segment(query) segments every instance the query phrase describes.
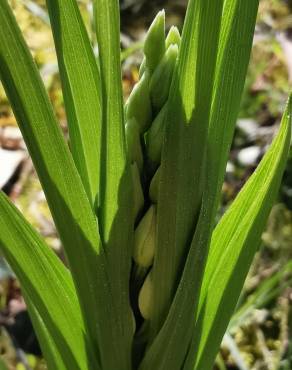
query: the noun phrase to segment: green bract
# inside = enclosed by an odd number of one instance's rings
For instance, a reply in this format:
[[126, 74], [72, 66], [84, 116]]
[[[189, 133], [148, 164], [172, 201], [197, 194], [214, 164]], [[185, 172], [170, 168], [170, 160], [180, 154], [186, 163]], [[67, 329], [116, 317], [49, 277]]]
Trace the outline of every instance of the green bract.
[[[173, 26], [166, 36], [164, 11], [159, 12], [147, 34], [144, 45], [144, 58], [140, 70], [140, 79], [124, 105], [122, 94], [118, 0], [94, 0], [94, 9], [99, 55], [96, 61], [76, 0], [47, 0], [58, 60], [69, 130], [71, 152], [60, 129], [40, 76], [7, 1], [0, 0], [0, 76], [40, 179], [67, 257], [68, 266], [64, 265], [3, 193], [0, 194], [0, 247], [20, 281], [33, 323], [50, 370], [211, 370], [223, 336], [228, 326], [280, 182], [289, 148], [291, 133], [291, 99], [287, 105], [278, 134], [257, 169], [217, 225], [215, 219], [229, 151], [233, 135], [251, 49], [259, 0], [190, 0], [182, 34]], [[244, 306], [231, 323], [240, 319]]]

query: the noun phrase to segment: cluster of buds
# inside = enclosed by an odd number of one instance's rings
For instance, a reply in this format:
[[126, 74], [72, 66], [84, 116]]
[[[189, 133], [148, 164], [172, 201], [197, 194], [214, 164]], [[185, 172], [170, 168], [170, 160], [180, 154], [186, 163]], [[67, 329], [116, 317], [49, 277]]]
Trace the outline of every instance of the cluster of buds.
[[150, 320], [153, 295], [152, 273], [151, 272], [155, 256], [156, 242], [156, 218], [159, 182], [159, 174], [168, 100], [174, 70], [178, 55], [178, 51], [181, 38], [177, 27], [171, 27], [165, 38], [165, 15], [163, 10], [157, 15], [149, 29], [144, 43], [144, 59], [139, 70], [139, 81], [135, 86], [125, 106], [126, 127], [125, 127], [129, 158], [131, 163], [134, 191], [134, 213], [135, 225], [133, 255], [134, 267], [134, 280], [136, 280], [137, 298], [137, 306], [142, 317], [146, 320]]

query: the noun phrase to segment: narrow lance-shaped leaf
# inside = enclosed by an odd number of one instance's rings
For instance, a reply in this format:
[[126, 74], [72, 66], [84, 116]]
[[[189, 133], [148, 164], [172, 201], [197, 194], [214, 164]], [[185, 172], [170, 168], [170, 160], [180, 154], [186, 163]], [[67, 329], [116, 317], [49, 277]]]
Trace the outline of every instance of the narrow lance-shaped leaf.
[[[208, 140], [207, 165], [208, 170], [206, 174], [207, 178], [201, 212], [197, 228], [192, 243], [190, 256], [188, 258], [185, 274], [185, 279], [193, 279], [193, 288], [196, 292], [200, 291], [207, 253], [212, 234], [228, 156], [232, 140], [242, 92], [248, 65], [258, 7], [258, 0], [225, 0], [223, 18], [220, 34], [218, 59], [216, 69], [216, 73]], [[197, 336], [193, 333], [191, 348], [189, 352], [192, 361], [194, 352], [193, 348]], [[197, 298], [196, 307], [198, 302]]]
[[[195, 328], [198, 354], [195, 369], [211, 369], [221, 341], [237, 302], [254, 255], [258, 247], [261, 235], [274, 200], [278, 191], [287, 158], [291, 137], [291, 125], [292, 105], [290, 99], [281, 124], [280, 130], [269, 150], [254, 173], [238, 195], [229, 209], [222, 218], [216, 227], [213, 234], [200, 297], [200, 309]], [[185, 370], [191, 368], [186, 366]]]
[[160, 369], [170, 367], [179, 368], [186, 353], [191, 334], [189, 322], [172, 329], [173, 323], [159, 331], [166, 317], [173, 298], [195, 226], [201, 201], [203, 182], [203, 176], [204, 153], [207, 137], [215, 67], [223, 1], [190, 1], [185, 22], [179, 53], [177, 66], [175, 70], [168, 103], [167, 123], [162, 158], [160, 184], [158, 201], [157, 242], [157, 249], [154, 261], [153, 278], [154, 297], [153, 302], [153, 317], [150, 322], [151, 328], [151, 338], [155, 338], [142, 363], [141, 369], [155, 368]]
[[76, 368], [87, 370], [86, 347], [84, 335], [85, 335], [79, 304], [77, 300], [75, 289], [69, 272], [54, 253], [34, 230], [25, 220], [4, 194], [0, 192], [0, 247], [3, 253], [22, 285], [24, 289], [25, 294], [33, 304], [45, 325], [55, 345], [59, 350], [64, 362], [73, 369]]
[[[107, 259], [113, 303], [113, 324], [115, 328], [114, 343], [100, 343], [102, 358], [102, 367], [110, 369], [129, 369], [131, 365], [131, 349], [133, 333], [132, 326], [132, 320], [129, 301], [129, 281], [131, 258], [133, 205], [132, 198], [132, 176], [126, 153], [123, 99], [122, 93], [120, 51], [120, 25], [118, 0], [95, 0], [94, 6], [99, 53], [103, 100], [102, 109], [101, 176], [100, 190], [98, 206], [98, 215], [100, 235], [105, 248]], [[107, 349], [112, 348], [112, 353]]]
[[[194, 235], [182, 278], [167, 322], [171, 326], [174, 321], [180, 326], [180, 320], [175, 320], [175, 317], [182, 317], [182, 321], [191, 314], [195, 315], [198, 305], [198, 295], [200, 290], [208, 248], [217, 210], [218, 198], [218, 191], [220, 193], [235, 123], [247, 69], [251, 47], [258, 6], [258, 0], [242, 1], [226, 0], [224, 5], [219, 43], [219, 53], [216, 68], [216, 72], [207, 148], [206, 169], [204, 173], [206, 179], [200, 216]], [[195, 299], [191, 306], [188, 296], [195, 295]], [[193, 342], [196, 337], [193, 333]], [[191, 357], [193, 351], [189, 350]]]
[[220, 34], [219, 53], [217, 62], [215, 84], [213, 92], [212, 110], [211, 114], [209, 136], [209, 143], [208, 147], [210, 160], [208, 162], [208, 175], [211, 174], [212, 186], [214, 189], [215, 198], [213, 202], [214, 206], [214, 212], [216, 212], [221, 194], [222, 185], [225, 174], [226, 166], [234, 132], [246, 76], [250, 55], [259, 1], [260, 0], [225, 0], [222, 26]]
[[102, 144], [102, 168], [101, 189], [99, 200], [99, 213], [102, 238], [105, 242], [109, 241], [113, 223], [119, 209], [120, 201], [120, 187], [125, 173], [127, 161], [126, 157], [123, 104], [121, 77], [120, 48], [119, 27], [120, 27], [118, 0], [95, 0], [95, 6], [97, 37], [99, 48], [103, 101]]
[[[0, 0], [0, 76], [33, 161], [44, 190], [53, 217], [67, 255], [80, 303], [91, 345], [97, 353], [99, 339], [108, 340], [111, 344], [114, 337], [115, 328], [114, 323], [105, 321], [112, 308], [109, 281], [98, 234], [98, 224], [67, 145], [64, 140], [61, 130], [55, 118], [43, 84], [10, 8], [6, 0]], [[102, 325], [106, 326], [107, 330], [101, 330]]]
[[67, 370], [65, 363], [62, 358], [62, 355], [59, 348], [57, 347], [44, 322], [41, 316], [33, 303], [29, 298], [29, 295], [25, 293], [25, 290], [22, 285], [22, 293], [24, 297], [32, 323], [40, 345], [42, 352], [43, 357], [45, 358], [48, 369], [51, 370], [57, 369], [60, 370]]
[[101, 108], [100, 78], [99, 72], [95, 58], [86, 29], [80, 14], [76, 0], [47, 0], [47, 4], [49, 12], [58, 60], [69, 130], [70, 146], [74, 161], [81, 177], [85, 189], [92, 205], [93, 205], [99, 189], [100, 175], [100, 162]]
[[[247, 68], [250, 52], [258, 4], [258, 0], [252, 0], [248, 2], [240, 0], [235, 2], [227, 0], [224, 4], [219, 44], [219, 55], [216, 67], [215, 87], [213, 93], [212, 112], [210, 122], [216, 119], [216, 124], [212, 124], [212, 139], [210, 139], [210, 130], [208, 136], [208, 149], [206, 167], [202, 170], [205, 177], [205, 182], [201, 212], [180, 283], [165, 324], [146, 354], [144, 362], [147, 369], [147, 356], [150, 361], [152, 356], [159, 355], [158, 347], [163, 348], [171, 345], [174, 336], [179, 336], [186, 341], [192, 336], [193, 325], [191, 324], [197, 310], [200, 289], [205, 262], [217, 207], [215, 200], [219, 187], [218, 178], [223, 180], [221, 168], [216, 165], [218, 158], [227, 158], [238, 108]], [[163, 179], [160, 188], [160, 198], [164, 197]], [[174, 175], [170, 171], [164, 181], [171, 179]], [[168, 201], [173, 198], [172, 194], [168, 194]], [[190, 176], [187, 172], [184, 176]], [[216, 104], [213, 103], [216, 98]], [[228, 134], [226, 139], [226, 130]]]
[[218, 39], [223, 1], [190, 1], [184, 27], [178, 59], [178, 64], [174, 74], [168, 105], [167, 123], [164, 148], [162, 154], [162, 159], [160, 189], [158, 202], [157, 241], [158, 248], [154, 264], [154, 316], [151, 323], [153, 336], [160, 328], [166, 316], [173, 298], [177, 284], [196, 222], [201, 200], [203, 185], [203, 166], [211, 102], [214, 72], [216, 60]]

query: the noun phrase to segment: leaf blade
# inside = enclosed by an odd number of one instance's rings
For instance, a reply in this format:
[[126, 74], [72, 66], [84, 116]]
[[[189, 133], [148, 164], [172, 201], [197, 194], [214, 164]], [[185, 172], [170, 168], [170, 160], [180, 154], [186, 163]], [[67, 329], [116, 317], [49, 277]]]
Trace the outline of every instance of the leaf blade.
[[101, 110], [100, 75], [91, 44], [77, 5], [76, 0], [47, 0], [47, 2], [58, 60], [69, 130], [70, 141], [73, 158], [82, 180], [87, 194], [93, 206], [98, 192], [99, 194], [100, 172], [101, 118], [102, 114]]
[[124, 119], [121, 74], [120, 51], [120, 43], [119, 28], [120, 26], [118, 2], [115, 0], [95, 0], [95, 12], [97, 35], [100, 57], [100, 63], [103, 98], [102, 148], [103, 176], [101, 180], [101, 192], [99, 201], [102, 238], [105, 242], [109, 240], [111, 228], [119, 206], [118, 196], [120, 183], [126, 169], [127, 164], [124, 125]]
[[218, 43], [218, 37], [220, 26], [223, 1], [190, 1], [188, 7], [180, 48], [177, 65], [174, 74], [168, 102], [167, 124], [162, 155], [161, 173], [158, 200], [157, 249], [154, 261], [153, 278], [154, 295], [153, 302], [153, 316], [150, 321], [151, 331], [151, 340], [155, 338], [149, 348], [141, 365], [141, 369], [153, 368], [180, 368], [187, 350], [192, 332], [188, 323], [180, 321], [180, 325], [166, 319], [178, 284], [201, 204], [201, 200], [204, 180], [202, 171], [205, 160], [205, 146], [207, 138]]
[[[225, 0], [223, 11], [223, 37], [220, 29], [219, 51], [215, 74], [211, 111], [210, 126], [207, 144], [207, 157], [204, 174], [206, 175], [201, 209], [199, 218], [186, 261], [183, 273], [171, 307], [163, 328], [158, 335], [157, 341], [169, 343], [172, 335], [177, 335], [176, 328], [180, 330], [186, 327], [186, 332], [181, 332], [180, 337], [185, 339], [187, 331], [191, 342], [193, 333], [191, 324], [198, 307], [198, 300], [207, 253], [217, 209], [216, 198], [221, 189], [223, 179], [222, 168], [215, 165], [220, 158], [227, 161], [227, 155], [231, 142], [235, 120], [246, 73], [251, 46], [258, 5], [258, 0], [242, 1]], [[230, 108], [232, 101], [234, 108], [226, 121], [226, 114]], [[170, 181], [173, 175], [170, 170], [165, 181]], [[155, 352], [155, 341], [149, 351]], [[170, 193], [167, 199], [172, 199], [174, 195]], [[225, 135], [226, 127], [228, 128], [228, 135]], [[220, 98], [224, 91], [224, 97]], [[189, 297], [193, 298], [191, 302]]]
[[114, 339], [116, 344], [114, 347], [115, 353], [114, 357], [108, 350], [110, 343], [104, 343], [103, 360], [105, 368], [131, 369], [131, 350], [133, 336], [131, 310], [129, 299], [129, 283], [131, 263], [131, 247], [133, 239], [133, 233], [132, 186], [131, 168], [127, 157], [126, 150], [123, 101], [121, 75], [120, 34], [119, 4], [118, 0], [94, 0], [97, 39], [99, 48], [101, 80], [103, 99], [103, 105], [101, 163], [101, 174], [100, 193], [97, 213], [98, 215], [100, 233], [107, 259], [107, 266], [110, 278], [110, 284], [113, 300], [112, 304], [115, 318], [112, 325], [120, 330], [114, 330]]
[[[200, 299], [200, 315], [197, 322], [198, 328], [202, 322], [202, 336], [200, 340], [199, 353], [195, 369], [212, 368], [212, 353], [214, 358], [219, 345], [232, 313], [234, 309], [254, 254], [257, 248], [262, 231], [277, 193], [287, 158], [291, 136], [291, 122], [292, 106], [290, 98], [282, 120], [281, 127], [277, 136], [258, 167], [236, 198], [232, 205], [222, 218], [213, 233]], [[207, 341], [211, 341], [213, 345], [206, 345]], [[207, 354], [204, 346], [209, 349]]]
[[[59, 126], [56, 120], [42, 81], [10, 8], [6, 0], [0, 0], [0, 76], [7, 94], [43, 187], [46, 197], [67, 256], [78, 296], [93, 353], [98, 353], [99, 341], [111, 343], [115, 340], [115, 317], [108, 323], [108, 312], [112, 311], [113, 306], [105, 257], [99, 236], [97, 220], [87, 196], [71, 155], [66, 144]], [[103, 331], [101, 326], [107, 327]]]
[[[190, 1], [184, 27], [176, 71], [175, 71], [169, 99], [167, 119], [168, 123], [162, 157], [161, 178], [158, 203], [158, 249], [154, 265], [154, 282], [158, 283], [155, 308], [163, 306], [162, 299], [166, 302], [160, 313], [156, 313], [156, 332], [159, 327], [158, 322], [167, 312], [174, 294], [175, 284], [187, 251], [186, 246], [190, 241], [196, 223], [197, 215], [200, 207], [203, 187], [203, 178], [204, 148], [207, 140], [208, 126], [211, 104], [213, 80], [217, 53], [218, 33], [223, 2]], [[169, 280], [171, 285], [162, 289], [162, 273], [165, 281]], [[169, 268], [165, 270], [161, 268], [166, 260], [166, 255], [169, 262]]]
[[[63, 360], [66, 360], [67, 366], [79, 367], [85, 370], [87, 369], [86, 351], [84, 339], [84, 328], [79, 305], [71, 277], [68, 271], [53, 252], [49, 248], [41, 238], [25, 220], [4, 194], [0, 192], [0, 208], [1, 212], [0, 223], [0, 245], [4, 255], [16, 274], [24, 288], [25, 293], [29, 297], [29, 301], [33, 301], [35, 306], [49, 330], [51, 336], [58, 348], [62, 349]], [[59, 329], [62, 334], [60, 336]]]
[[24, 297], [31, 320], [36, 334], [41, 348], [43, 356], [45, 359], [49, 370], [57, 369], [60, 370], [66, 370], [66, 365], [65, 365], [59, 350], [52, 339], [51, 335], [38, 311], [29, 298], [29, 295], [25, 293], [25, 290], [22, 285], [22, 293]]

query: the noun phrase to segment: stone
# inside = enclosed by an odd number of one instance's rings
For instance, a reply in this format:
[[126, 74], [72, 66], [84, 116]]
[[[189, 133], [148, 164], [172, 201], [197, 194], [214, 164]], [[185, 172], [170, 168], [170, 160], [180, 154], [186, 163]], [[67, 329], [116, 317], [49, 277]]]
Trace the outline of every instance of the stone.
[[237, 157], [239, 163], [243, 166], [255, 166], [258, 162], [259, 157], [261, 153], [261, 148], [258, 146], [251, 146], [240, 150]]
[[21, 150], [7, 150], [0, 148], [0, 189], [2, 189], [13, 175], [20, 164], [26, 157], [26, 152]]

